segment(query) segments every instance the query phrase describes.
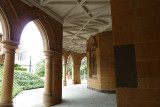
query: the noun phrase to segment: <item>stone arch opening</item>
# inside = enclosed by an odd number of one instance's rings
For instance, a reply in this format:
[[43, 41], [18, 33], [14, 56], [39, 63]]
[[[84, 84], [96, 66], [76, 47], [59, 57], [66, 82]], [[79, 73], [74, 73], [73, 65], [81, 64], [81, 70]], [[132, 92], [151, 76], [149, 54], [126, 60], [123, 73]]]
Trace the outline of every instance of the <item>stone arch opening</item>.
[[[33, 21], [36, 26], [38, 29], [41, 35], [43, 43], [43, 49], [45, 50], [49, 50], [50, 48], [49, 40], [48, 35], [43, 25], [39, 19], [34, 19], [29, 21], [28, 19], [27, 23], [24, 24], [20, 31], [20, 35], [21, 33], [22, 35], [22, 32], [24, 28], [29, 22]], [[19, 37], [18, 43], [19, 42], [20, 42], [21, 35]], [[22, 28], [23, 28], [23, 29], [22, 30]]]
[[[20, 64], [24, 64], [27, 69], [27, 71], [35, 73], [36, 69], [35, 68], [36, 63], [43, 63], [43, 65], [45, 61], [44, 60], [44, 52], [43, 54], [44, 47], [44, 43], [43, 39], [41, 35], [44, 32], [40, 31], [40, 30], [34, 20], [29, 22], [28, 22], [24, 28], [22, 33], [21, 36], [19, 48], [17, 51], [16, 56], [16, 63], [19, 62]], [[27, 65], [29, 61], [32, 67], [30, 69]]]
[[35, 23], [39, 30], [40, 31], [43, 42], [44, 50], [46, 50], [50, 49], [50, 47], [48, 35], [43, 25], [39, 19], [33, 20], [34, 24]]
[[30, 11], [24, 14], [20, 19], [17, 31], [18, 31], [15, 38], [17, 42], [18, 41], [19, 43], [21, 35], [21, 34], [26, 24], [30, 22], [31, 21], [33, 21], [35, 23], [39, 30], [41, 34], [42, 40], [43, 40], [44, 50], [56, 50], [55, 47], [55, 41], [54, 34], [52, 28], [50, 24], [43, 13], [39, 12], [41, 11], [33, 10], [35, 11]]
[[[41, 34], [39, 29], [38, 28], [33, 19], [33, 21], [28, 22], [24, 27], [24, 28], [20, 37], [20, 43], [24, 44], [23, 45], [19, 45], [19, 47], [17, 51], [16, 52], [15, 59], [15, 63], [21, 65], [21, 67], [26, 69], [28, 70], [26, 71], [31, 73], [26, 73], [27, 75], [24, 74], [21, 75], [21, 78], [14, 78], [14, 81], [19, 81], [22, 77], [26, 84], [30, 84], [28, 85], [22, 84], [22, 89], [26, 91], [27, 90], [34, 89], [39, 90], [41, 89], [35, 89], [37, 88], [44, 87], [44, 82], [41, 78], [30, 74], [35, 74], [36, 69], [35, 68], [36, 63], [40, 63], [39, 66], [40, 64], [39, 68], [43, 69], [44, 71], [41, 71], [41, 73], [44, 73], [45, 71], [45, 65], [43, 50], [44, 50], [43, 45], [43, 38], [41, 38]], [[19, 99], [17, 95], [14, 99], [14, 105], [16, 106], [20, 105], [19, 101], [17, 100]], [[35, 93], [31, 94], [34, 95], [31, 97], [35, 98], [38, 96], [33, 94]], [[28, 79], [27, 74], [28, 76], [29, 74], [31, 78], [29, 78], [30, 80], [29, 82]], [[44, 94], [39, 94], [38, 97], [40, 97]], [[37, 73], [38, 76], [40, 76], [40, 73], [39, 74]], [[16, 85], [15, 88], [18, 88]], [[44, 64], [44, 68], [43, 66]], [[33, 78], [34, 76], [34, 80]], [[41, 39], [38, 39], [39, 38]], [[19, 84], [18, 85], [19, 87]], [[21, 87], [20, 88], [21, 90]]]
[[83, 58], [82, 56], [81, 63], [80, 70], [81, 84], [87, 84], [87, 57], [85, 55]]
[[2, 27], [3, 36], [3, 40], [7, 40], [10, 39], [10, 25], [7, 17], [1, 6], [0, 7], [0, 20]]
[[69, 55], [67, 59], [67, 68], [66, 66], [67, 70], [66, 73], [67, 71], [67, 76], [68, 82], [67, 80], [68, 84], [72, 84], [72, 81], [74, 77], [73, 74], [73, 65], [74, 63], [72, 55]]
[[[3, 31], [5, 36], [3, 44], [5, 49], [7, 50], [5, 54], [5, 68], [4, 70], [5, 74], [3, 77], [3, 83], [2, 92], [1, 98], [0, 105], [13, 105], [12, 102], [12, 92], [13, 86], [14, 68], [15, 50], [17, 49], [19, 44], [18, 43], [20, 42], [21, 34], [24, 28], [27, 24], [28, 22], [33, 21], [37, 26], [38, 27], [42, 37], [45, 52], [46, 60], [48, 60], [48, 62], [46, 64], [47, 67], [52, 69], [48, 69], [44, 72], [48, 71], [50, 74], [46, 74], [50, 77], [45, 79], [45, 83], [47, 84], [45, 87], [45, 91], [43, 95], [44, 97], [43, 96], [44, 101], [43, 102], [45, 106], [46, 104], [47, 106], [48, 102], [52, 104], [49, 105], [53, 105], [61, 102], [61, 93], [59, 90], [57, 93], [57, 90], [54, 94], [56, 93], [57, 96], [53, 96], [51, 92], [56, 90], [54, 89], [61, 89], [61, 87], [55, 88], [54, 88], [56, 83], [52, 81], [56, 78], [54, 77], [56, 76], [60, 78], [62, 77], [58, 75], [56, 75], [55, 74], [53, 79], [51, 74], [53, 73], [59, 68], [55, 66], [56, 64], [52, 62], [61, 62], [61, 52], [57, 52], [56, 48], [55, 41], [54, 33], [57, 34], [53, 29], [53, 26], [55, 21], [53, 20], [40, 10], [36, 9], [38, 8], [33, 8], [25, 11], [25, 10], [20, 13], [22, 13], [21, 15], [17, 15], [19, 16], [15, 18], [18, 20], [14, 20], [15, 15], [20, 11], [14, 10], [14, 5], [13, 7], [13, 11], [16, 13], [12, 15], [9, 15], [9, 13], [13, 13], [14, 12], [10, 12], [6, 9], [3, 10], [7, 13], [6, 16], [3, 11], [0, 8], [0, 13], [2, 13], [0, 17], [0, 20], [2, 20]], [[58, 56], [58, 58], [52, 58], [56, 56]], [[52, 101], [54, 100], [50, 100], [54, 98], [56, 100]], [[8, 22], [7, 20], [7, 16], [9, 20]], [[59, 51], [61, 48], [58, 47]], [[48, 99], [48, 97], [50, 97], [49, 101]], [[48, 22], [51, 21], [52, 23]], [[60, 66], [59, 69], [61, 70]], [[12, 6], [13, 5], [9, 4], [10, 5]], [[22, 15], [23, 13], [25, 14], [23, 15]], [[8, 3], [7, 1], [6, 4]], [[8, 80], [9, 78], [9, 82]], [[58, 95], [58, 99], [57, 97]]]
[[67, 65], [67, 60], [63, 54], [62, 56], [62, 64], [66, 63]]
[[[1, 27], [0, 38], [0, 42], [4, 41], [2, 40], [6, 40], [10, 39], [10, 25], [7, 17], [4, 11], [3, 10], [3, 9], [0, 5], [0, 21]], [[2, 43], [0, 43], [0, 62], [4, 62], [4, 55], [5, 57], [3, 46], [2, 48]]]
[[[4, 51], [2, 45], [2, 43], [0, 43], [0, 62], [4, 62]], [[2, 42], [3, 38], [3, 33], [1, 21], [0, 22], [0, 42]]]

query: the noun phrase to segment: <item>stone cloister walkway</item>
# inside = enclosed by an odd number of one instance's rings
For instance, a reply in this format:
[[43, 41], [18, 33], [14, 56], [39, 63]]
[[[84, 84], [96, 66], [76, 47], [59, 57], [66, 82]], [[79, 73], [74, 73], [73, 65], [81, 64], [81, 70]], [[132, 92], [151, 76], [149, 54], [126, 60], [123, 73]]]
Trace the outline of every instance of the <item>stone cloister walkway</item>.
[[[63, 100], [61, 104], [54, 106], [55, 107], [116, 107], [116, 94], [110, 94], [97, 92], [89, 89], [88, 90], [86, 84], [81, 84], [79, 85], [68, 85], [67, 87], [63, 87], [63, 92], [62, 96]], [[40, 89], [36, 89], [24, 91], [22, 92], [14, 98], [14, 107], [42, 107], [42, 102], [43, 88], [38, 88]]]

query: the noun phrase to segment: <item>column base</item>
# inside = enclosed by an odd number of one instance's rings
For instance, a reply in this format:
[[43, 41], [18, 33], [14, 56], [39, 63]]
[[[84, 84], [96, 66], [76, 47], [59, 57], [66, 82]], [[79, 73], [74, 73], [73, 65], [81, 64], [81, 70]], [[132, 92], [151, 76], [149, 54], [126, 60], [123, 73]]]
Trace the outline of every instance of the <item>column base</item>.
[[72, 84], [76, 84], [76, 81], [74, 80], [72, 80]]
[[67, 82], [65, 81], [63, 81], [63, 86], [67, 86]]
[[0, 102], [0, 107], [13, 107], [13, 102], [11, 101], [9, 102]]
[[44, 93], [43, 96], [43, 107], [49, 107], [54, 105], [53, 103], [53, 99], [52, 96], [53, 98], [52, 93]]
[[53, 95], [53, 99], [54, 105], [60, 104], [62, 101], [62, 91], [60, 89], [58, 92], [58, 90], [54, 92]]
[[81, 84], [81, 80], [79, 80], [78, 79], [77, 84]]

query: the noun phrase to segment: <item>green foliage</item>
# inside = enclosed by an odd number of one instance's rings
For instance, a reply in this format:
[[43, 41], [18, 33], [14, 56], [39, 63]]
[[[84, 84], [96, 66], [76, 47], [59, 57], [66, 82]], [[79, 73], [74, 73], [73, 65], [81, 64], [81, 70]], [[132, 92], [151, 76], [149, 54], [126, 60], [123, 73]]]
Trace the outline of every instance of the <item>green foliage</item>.
[[84, 74], [84, 70], [86, 75], [87, 73], [87, 65], [81, 65], [80, 70], [82, 76]]
[[0, 66], [0, 69], [3, 69], [3, 66]]
[[43, 80], [36, 75], [33, 74], [28, 72], [23, 72], [15, 71], [14, 74], [14, 83], [18, 84], [19, 85], [24, 89], [22, 90], [37, 88], [43, 87], [44, 82], [43, 81]]
[[84, 79], [84, 73], [85, 75], [86, 80], [87, 78], [87, 59], [88, 58], [84, 57], [81, 62], [80, 72], [81, 76], [81, 79]]
[[4, 63], [2, 62], [0, 62], [0, 66], [4, 66]]
[[[14, 64], [14, 67], [21, 67], [21, 65], [19, 64]], [[0, 62], [0, 66], [4, 66], [4, 63], [2, 62]]]
[[1, 87], [2, 77], [2, 69], [0, 69], [0, 85]]
[[71, 77], [72, 73], [72, 63], [70, 55], [67, 60], [67, 75], [69, 71], [70, 73], [70, 79], [72, 76]]
[[14, 66], [14, 70], [23, 71], [27, 71], [27, 68], [15, 67]]
[[19, 64], [14, 64], [14, 67], [21, 67], [21, 65]]
[[35, 67], [36, 71], [36, 74], [41, 77], [44, 77], [45, 71], [45, 60], [43, 60], [41, 61], [36, 64], [36, 69]]
[[20, 85], [19, 85], [15, 83], [13, 83], [13, 91], [12, 96], [13, 98], [19, 93], [24, 90], [23, 89]]
[[[12, 97], [14, 97], [23, 90], [26, 90], [31, 89], [44, 87], [44, 81], [39, 77], [38, 76], [28, 72], [15, 71], [14, 74], [13, 90], [13, 94]], [[0, 90], [1, 92], [2, 80], [2, 69], [0, 69]], [[0, 95], [1, 97], [1, 93], [0, 91]]]
[[69, 74], [72, 75], [72, 66], [70, 65], [68, 65], [68, 70], [66, 71], [71, 73]]
[[22, 68], [20, 64], [14, 64], [14, 70], [21, 71], [27, 71], [27, 68]]
[[80, 69], [81, 75], [83, 75], [85, 70], [85, 74], [87, 74], [87, 59], [88, 58], [84, 57], [81, 62], [81, 66]]
[[[14, 70], [23, 71], [27, 71], [27, 68], [21, 68], [21, 65], [19, 64], [14, 64]], [[1, 62], [0, 65], [0, 69], [3, 69], [4, 63]]]

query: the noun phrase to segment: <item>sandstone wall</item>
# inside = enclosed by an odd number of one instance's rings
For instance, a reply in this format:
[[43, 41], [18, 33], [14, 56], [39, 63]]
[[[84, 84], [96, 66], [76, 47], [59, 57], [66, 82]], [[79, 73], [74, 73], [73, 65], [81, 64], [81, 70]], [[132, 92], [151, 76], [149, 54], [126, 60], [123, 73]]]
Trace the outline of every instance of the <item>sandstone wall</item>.
[[119, 87], [116, 89], [117, 93], [117, 103], [118, 107], [159, 107], [160, 105], [160, 72], [160, 20], [159, 22], [160, 16], [160, 1], [158, 0], [111, 0], [111, 6], [112, 18], [113, 30], [112, 28], [113, 34], [113, 41], [115, 46], [123, 45], [134, 44], [135, 48], [136, 62], [137, 72], [138, 86], [137, 88]]

